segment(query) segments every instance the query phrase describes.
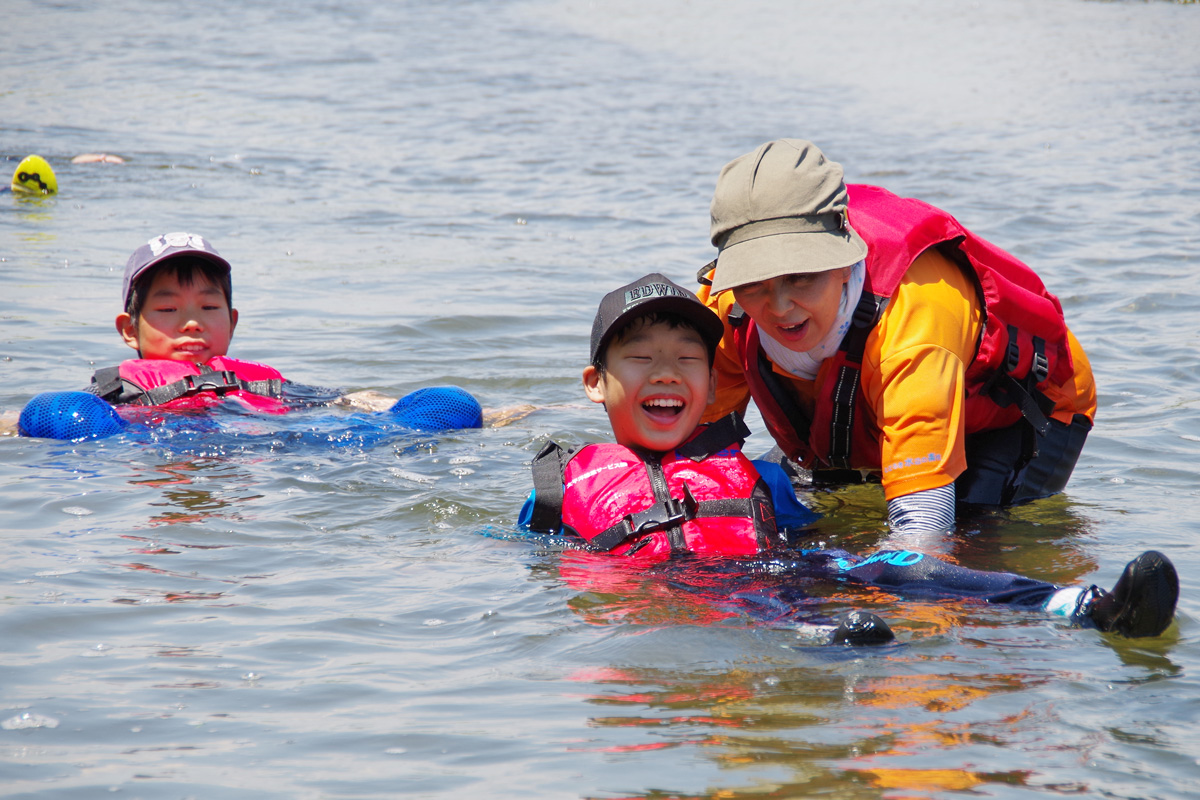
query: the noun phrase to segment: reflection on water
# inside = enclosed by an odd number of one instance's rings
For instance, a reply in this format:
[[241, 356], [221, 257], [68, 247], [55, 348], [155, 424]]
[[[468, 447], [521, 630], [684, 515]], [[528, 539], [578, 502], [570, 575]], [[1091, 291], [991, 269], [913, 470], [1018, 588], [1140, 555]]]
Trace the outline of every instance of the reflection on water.
[[[130, 485], [151, 487], [161, 489], [160, 500], [150, 505], [170, 509], [153, 515], [148, 521], [151, 525], [162, 524], [197, 523], [209, 518], [219, 516], [229, 518], [237, 515], [220, 512], [231, 511], [240, 503], [258, 499], [262, 495], [248, 495], [234, 499], [221, 497], [214, 490], [197, 487], [196, 482], [216, 478], [238, 482], [237, 470], [232, 470], [216, 461], [211, 460], [206, 463], [186, 461], [157, 465], [149, 469], [137, 471], [139, 476], [129, 481]], [[243, 472], [240, 478], [244, 481], [249, 479], [249, 474]]]
[[[1033, 786], [1071, 793], [1090, 793], [1097, 784], [1074, 755], [1094, 739], [1087, 730], [1063, 739], [1062, 722], [1074, 700], [1061, 696], [1061, 681], [1088, 682], [1077, 669], [1092, 660], [1051, 655], [1054, 642], [1076, 637], [1085, 651], [1100, 645], [1112, 648], [1126, 665], [1138, 664], [1158, 676], [1173, 674], [1168, 641], [1132, 642], [1046, 620], [1053, 628], [1021, 630], [1003, 617], [1023, 612], [965, 602], [912, 602], [866, 587], [816, 591], [812, 609], [793, 606], [794, 615], [764, 620], [731, 597], [729, 585], [713, 584], [713, 570], [664, 565], [648, 573], [594, 554], [565, 551], [554, 568], [534, 567], [543, 577], [560, 581], [574, 593], [566, 604], [588, 625], [616, 626], [635, 635], [681, 626], [689, 631], [682, 652], [705, 652], [690, 640], [753, 627], [760, 636], [769, 637], [773, 653], [744, 652], [743, 666], [714, 672], [701, 663], [688, 672], [652, 667], [599, 667], [576, 670], [569, 679], [597, 687], [585, 699], [598, 710], [589, 715], [589, 726], [600, 733], [571, 748], [584, 752], [624, 755], [682, 749], [725, 770], [777, 768], [783, 776], [741, 790], [722, 788], [705, 792], [633, 793], [632, 797], [789, 797], [829, 791], [855, 797], [854, 786], [882, 791], [886, 797], [924, 797], [936, 792], [977, 790], [987, 786]], [[870, 608], [894, 621], [899, 643], [871, 649], [803, 646], [791, 629], [799, 622], [828, 611], [831, 605]], [[1026, 763], [1020, 769], [927, 767], [931, 763]], [[794, 587], [794, 578], [755, 581], [755, 585], [779, 590]], [[1047, 737], [1058, 740], [1050, 755], [1034, 755]], [[1065, 772], [1072, 778], [1048, 786], [1047, 775]], [[740, 591], [752, 584], [731, 577], [730, 582]], [[1014, 751], [1032, 756], [1032, 762], [1012, 757]], [[709, 657], [721, 660], [721, 647], [712, 648]]]
[[[973, 713], [970, 722], [963, 718], [973, 704], [1028, 690], [1048, 680], [1038, 675], [963, 675], [851, 678], [809, 663], [804, 670], [776, 668], [768, 677], [755, 668], [700, 675], [629, 669], [579, 673], [574, 677], [600, 686], [586, 701], [598, 709], [588, 720], [597, 731], [631, 729], [643, 733], [636, 744], [593, 743], [579, 748], [609, 753], [641, 752], [682, 747], [729, 770], [773, 768], [781, 777], [745, 791], [722, 789], [696, 794], [671, 792], [670, 797], [793, 797], [839, 790], [840, 795], [855, 796], [847, 785], [919, 792], [968, 789], [987, 784], [1025, 785], [1036, 774], [1030, 769], [995, 771], [904, 766], [906, 759], [928, 759], [935, 754], [1010, 747], [1013, 731], [1035, 723], [1036, 711], [1027, 709], [993, 718]], [[915, 707], [928, 712], [911, 721], [894, 712]], [[655, 791], [631, 796], [660, 797]]]
[[[618, 754], [680, 748], [729, 770], [773, 771], [777, 777], [740, 790], [720, 788], [704, 792], [634, 793], [635, 797], [792, 797], [832, 791], [839, 796], [856, 796], [853, 786], [883, 790], [886, 797], [922, 797], [941, 791], [964, 791], [989, 785], [1026, 786], [1070, 794], [1094, 792], [1104, 780], [1083, 766], [1097, 749], [1096, 731], [1076, 731], [1063, 736], [1061, 709], [1044, 702], [1054, 683], [1065, 677], [1048, 670], [987, 672], [984, 661], [920, 655], [896, 650], [872, 658], [853, 658], [854, 670], [834, 669], [845, 662], [832, 655], [829, 661], [806, 659], [802, 665], [759, 664], [721, 672], [682, 672], [632, 668], [581, 670], [571, 678], [597, 686], [586, 702], [597, 708], [588, 718], [597, 735], [579, 750]], [[1008, 761], [1011, 752], [1024, 753], [1024, 768], [1010, 769], [928, 767], [929, 762], [977, 764]], [[1133, 735], [1114, 728], [1115, 735], [1133, 741]], [[605, 736], [612, 731], [632, 731], [633, 735]]]

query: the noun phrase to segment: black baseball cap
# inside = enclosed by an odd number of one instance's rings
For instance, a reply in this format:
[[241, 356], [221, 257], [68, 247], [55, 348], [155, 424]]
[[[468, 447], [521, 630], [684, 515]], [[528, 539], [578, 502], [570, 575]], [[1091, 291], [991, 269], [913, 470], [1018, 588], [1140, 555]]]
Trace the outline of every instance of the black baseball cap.
[[715, 351], [723, 336], [724, 327], [718, 315], [702, 303], [694, 293], [676, 284], [661, 274], [652, 273], [607, 294], [600, 303], [593, 325], [591, 336], [591, 363], [595, 364], [613, 336], [635, 318], [655, 312], [664, 312], [676, 314], [694, 323], [711, 354]]

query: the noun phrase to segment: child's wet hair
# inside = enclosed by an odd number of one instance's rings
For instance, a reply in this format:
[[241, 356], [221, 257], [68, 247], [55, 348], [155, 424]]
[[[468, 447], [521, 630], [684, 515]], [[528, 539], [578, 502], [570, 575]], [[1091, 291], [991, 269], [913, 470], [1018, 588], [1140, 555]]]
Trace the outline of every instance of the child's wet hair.
[[[684, 328], [695, 332], [704, 340], [703, 333], [692, 319], [678, 313], [661, 311], [651, 311], [645, 314], [632, 318], [624, 325], [613, 333], [602, 352], [598, 352], [592, 366], [602, 375], [606, 373], [607, 350], [615, 344], [625, 340], [635, 329], [661, 323], [667, 324], [671, 329]], [[715, 361], [716, 349], [705, 341], [710, 369]]]
[[230, 270], [208, 259], [181, 255], [166, 260], [152, 267], [137, 277], [131, 289], [125, 311], [130, 315], [133, 321], [137, 321], [145, 301], [145, 296], [155, 277], [160, 274], [174, 274], [180, 285], [186, 287], [191, 285], [197, 278], [197, 273], [221, 290], [228, 306], [232, 310], [232, 283]]

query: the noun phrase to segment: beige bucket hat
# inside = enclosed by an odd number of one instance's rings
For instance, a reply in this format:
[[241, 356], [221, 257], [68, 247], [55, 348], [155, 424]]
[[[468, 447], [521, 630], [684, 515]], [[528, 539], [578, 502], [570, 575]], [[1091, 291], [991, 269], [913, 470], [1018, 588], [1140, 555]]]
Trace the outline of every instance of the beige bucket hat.
[[718, 250], [712, 293], [788, 274], [819, 272], [855, 264], [867, 256], [866, 242], [847, 224], [847, 193], [840, 164], [827, 159], [814, 143], [797, 139], [783, 139], [769, 142], [727, 164], [719, 176], [711, 206], [711, 240]]

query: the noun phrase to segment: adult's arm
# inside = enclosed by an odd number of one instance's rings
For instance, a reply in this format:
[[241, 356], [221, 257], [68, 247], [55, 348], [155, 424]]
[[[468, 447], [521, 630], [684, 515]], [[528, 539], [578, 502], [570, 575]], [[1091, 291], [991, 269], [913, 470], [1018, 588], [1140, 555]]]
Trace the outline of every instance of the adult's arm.
[[723, 320], [725, 332], [714, 358], [715, 388], [715, 400], [706, 409], [702, 422], [714, 422], [734, 411], [744, 415], [750, 399], [750, 390], [733, 343], [733, 332], [727, 317], [734, 300], [732, 292], [725, 292], [715, 297], [711, 296], [707, 286], [700, 286], [697, 296]]
[[887, 500], [949, 486], [965, 470], [966, 402], [966, 369], [973, 359], [982, 323], [982, 311], [972, 281], [957, 266], [933, 249], [916, 258], [866, 344], [862, 374], [864, 399], [879, 433], [881, 478]]
[[888, 501], [888, 516], [889, 526], [894, 533], [941, 532], [952, 529], [955, 522], [955, 502], [956, 496], [954, 483], [948, 485], [896, 497]]

